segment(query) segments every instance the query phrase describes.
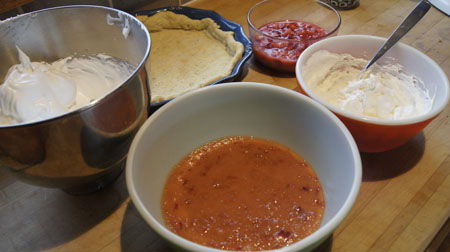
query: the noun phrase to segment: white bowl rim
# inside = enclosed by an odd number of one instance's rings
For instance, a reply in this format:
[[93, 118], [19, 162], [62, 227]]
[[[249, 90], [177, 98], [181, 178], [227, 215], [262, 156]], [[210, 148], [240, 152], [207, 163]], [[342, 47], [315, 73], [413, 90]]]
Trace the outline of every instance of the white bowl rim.
[[371, 124], [389, 126], [394, 126], [409, 125], [422, 122], [437, 116], [442, 112], [449, 102], [450, 98], [449, 81], [445, 73], [437, 63], [428, 56], [412, 46], [399, 42], [394, 46], [398, 46], [414, 52], [425, 60], [430, 65], [435, 68], [444, 79], [443, 88], [444, 86], [444, 101], [429, 112], [408, 118], [395, 120], [361, 116], [357, 114], [351, 113], [332, 105], [314, 93], [305, 82], [302, 77], [300, 71], [300, 62], [304, 60], [308, 52], [325, 43], [330, 43], [337, 40], [341, 40], [361, 38], [381, 41], [385, 41], [386, 38], [371, 35], [351, 34], [346, 35], [342, 35], [326, 38], [313, 44], [306, 48], [304, 52], [301, 54], [296, 63], [295, 72], [298, 83], [305, 92], [312, 98], [335, 113], [357, 121]]
[[207, 92], [211, 89], [225, 89], [231, 86], [239, 86], [264, 88], [297, 96], [327, 114], [336, 124], [342, 131], [349, 143], [354, 161], [354, 177], [349, 194], [342, 206], [331, 219], [312, 234], [301, 240], [286, 247], [270, 251], [288, 252], [295, 251], [323, 242], [338, 226], [347, 216], [355, 202], [359, 192], [362, 178], [362, 164], [359, 151], [355, 142], [351, 134], [342, 122], [332, 113], [326, 108], [314, 100], [295, 91], [285, 88], [269, 84], [254, 82], [231, 82], [218, 85], [210, 86], [191, 91], [180, 96], [159, 109], [141, 126], [131, 144], [126, 164], [126, 182], [128, 191], [131, 199], [140, 214], [156, 233], [157, 233], [164, 239], [180, 247], [191, 251], [206, 252], [224, 252], [226, 251], [197, 244], [173, 233], [155, 219], [149, 211], [145, 208], [143, 203], [139, 197], [133, 182], [132, 175], [134, 169], [134, 163], [133, 158], [135, 153], [144, 133], [158, 117], [161, 114], [165, 111], [176, 105], [177, 101], [190, 98], [201, 92]]

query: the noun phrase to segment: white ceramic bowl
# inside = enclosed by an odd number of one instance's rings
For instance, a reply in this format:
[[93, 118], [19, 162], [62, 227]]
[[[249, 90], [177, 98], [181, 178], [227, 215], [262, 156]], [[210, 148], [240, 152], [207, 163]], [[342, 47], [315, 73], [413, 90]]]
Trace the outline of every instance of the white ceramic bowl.
[[171, 168], [193, 150], [205, 143], [222, 137], [239, 135], [260, 137], [278, 142], [291, 148], [308, 161], [317, 174], [323, 187], [326, 205], [322, 224], [318, 230], [303, 240], [276, 251], [305, 251], [314, 248], [330, 235], [350, 211], [358, 193], [361, 181], [361, 162], [358, 150], [350, 133], [334, 114], [313, 100], [297, 92], [272, 85], [257, 83], [229, 83], [199, 89], [178, 97], [154, 113], [139, 130], [130, 148], [126, 166], [126, 180], [131, 199], [147, 223], [162, 237], [175, 247], [190, 251], [206, 252], [223, 251], [196, 244], [184, 239], [165, 228], [160, 206], [162, 191]]
[[430, 97], [434, 97], [434, 102], [430, 112], [405, 119], [394, 120], [373, 118], [365, 117], [347, 112], [330, 104], [315, 94], [308, 86], [302, 77], [302, 68], [311, 56], [311, 55], [320, 50], [326, 50], [335, 53], [348, 53], [355, 57], [369, 60], [383, 44], [386, 38], [366, 35], [344, 35], [325, 39], [318, 42], [307, 48], [300, 56], [297, 62], [296, 69], [296, 74], [301, 92], [309, 96], [323, 105], [336, 114], [343, 122], [351, 132], [360, 150], [364, 152], [377, 152], [386, 151], [397, 147], [405, 143], [417, 134], [435, 118], [439, 115], [449, 102], [450, 95], [448, 78], [445, 73], [436, 62], [418, 50], [412, 47], [402, 43], [398, 43], [376, 62], [381, 65], [391, 63], [398, 63], [403, 66], [406, 73], [414, 75], [424, 83], [425, 88], [429, 91]]

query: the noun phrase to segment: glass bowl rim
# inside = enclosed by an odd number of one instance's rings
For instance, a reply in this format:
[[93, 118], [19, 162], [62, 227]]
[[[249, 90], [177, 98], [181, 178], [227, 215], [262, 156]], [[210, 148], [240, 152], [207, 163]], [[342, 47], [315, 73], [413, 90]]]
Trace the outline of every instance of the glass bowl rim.
[[[266, 2], [270, 1], [272, 0], [264, 0], [257, 3], [251, 7], [247, 14], [247, 21], [251, 29], [252, 29], [261, 35], [269, 38], [275, 40], [277, 40], [289, 42], [296, 42], [313, 41], [322, 39], [328, 37], [332, 34], [336, 32], [339, 28], [342, 22], [342, 19], [340, 13], [332, 6], [324, 2], [317, 0], [315, 2], [322, 5], [332, 11], [334, 11], [338, 18], [338, 22], [335, 28], [328, 32], [324, 35], [314, 38], [303, 39], [299, 40], [295, 39], [288, 39], [271, 36], [264, 33], [254, 26], [250, 19], [250, 15], [253, 10], [258, 6]], [[254, 36], [250, 36], [251, 38]]]

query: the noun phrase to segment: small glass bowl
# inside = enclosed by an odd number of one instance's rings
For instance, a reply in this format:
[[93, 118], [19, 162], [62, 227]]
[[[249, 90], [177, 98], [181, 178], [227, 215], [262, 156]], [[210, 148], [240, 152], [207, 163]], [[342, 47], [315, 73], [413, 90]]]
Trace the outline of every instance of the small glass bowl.
[[[289, 0], [265, 0], [254, 5], [249, 11], [247, 17], [250, 38], [252, 42], [253, 50], [256, 60], [262, 64], [277, 71], [290, 73], [294, 73], [296, 62], [300, 54], [311, 44], [325, 38], [336, 35], [341, 23], [341, 16], [333, 7], [324, 2], [312, 0], [295, 1]], [[268, 23], [270, 27], [265, 29]]]

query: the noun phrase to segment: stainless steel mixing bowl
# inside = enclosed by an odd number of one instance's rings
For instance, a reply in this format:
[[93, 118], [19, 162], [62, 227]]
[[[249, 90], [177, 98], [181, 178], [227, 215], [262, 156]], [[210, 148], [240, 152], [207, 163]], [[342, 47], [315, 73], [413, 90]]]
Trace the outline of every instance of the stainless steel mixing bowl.
[[135, 71], [130, 75], [126, 81], [104, 96], [77, 110], [58, 117], [33, 123], [0, 126], [0, 168], [11, 173], [21, 180], [36, 185], [59, 188], [71, 193], [80, 194], [93, 192], [114, 181], [123, 169], [123, 162], [126, 158], [130, 144], [137, 130], [148, 117], [150, 94], [147, 75], [144, 66], [150, 51], [150, 35], [141, 22], [131, 15], [119, 10], [96, 6], [68, 6], [48, 9], [22, 15], [0, 22], [0, 83], [2, 83], [10, 66], [19, 63], [16, 46], [26, 53], [32, 61], [43, 61], [50, 62], [73, 55], [88, 55], [103, 53], [126, 61], [136, 67]]

